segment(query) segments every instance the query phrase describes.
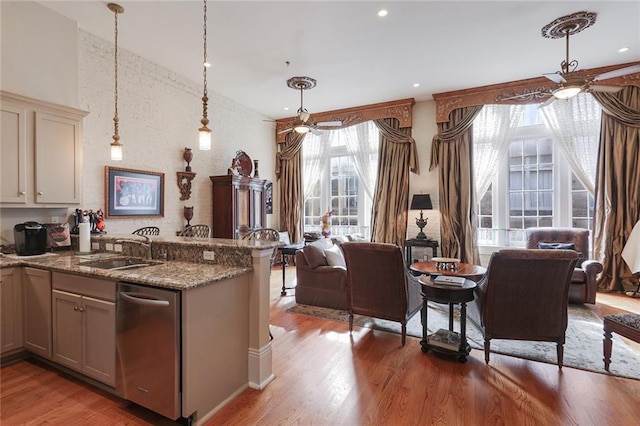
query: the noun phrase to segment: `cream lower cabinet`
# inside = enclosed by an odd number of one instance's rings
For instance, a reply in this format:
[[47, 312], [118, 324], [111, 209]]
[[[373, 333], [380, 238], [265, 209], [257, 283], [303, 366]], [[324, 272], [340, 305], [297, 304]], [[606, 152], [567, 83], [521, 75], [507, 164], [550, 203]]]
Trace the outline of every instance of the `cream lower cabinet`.
[[111, 386], [115, 386], [115, 317], [116, 313], [115, 300], [115, 282], [53, 272], [53, 361], [82, 373], [87, 376]]
[[5, 268], [0, 271], [2, 278], [0, 285], [0, 353], [4, 354], [10, 351], [19, 349], [23, 347], [22, 326], [22, 297], [21, 278], [22, 268]]
[[0, 124], [1, 136], [0, 143], [2, 154], [0, 161], [0, 206], [5, 207], [58, 207], [81, 203], [80, 195], [82, 172], [82, 121], [87, 112], [6, 92], [1, 92], [1, 117]]
[[24, 267], [22, 271], [21, 280], [23, 303], [23, 347], [33, 353], [49, 359], [51, 358], [52, 343], [51, 324], [51, 271], [28, 267]]

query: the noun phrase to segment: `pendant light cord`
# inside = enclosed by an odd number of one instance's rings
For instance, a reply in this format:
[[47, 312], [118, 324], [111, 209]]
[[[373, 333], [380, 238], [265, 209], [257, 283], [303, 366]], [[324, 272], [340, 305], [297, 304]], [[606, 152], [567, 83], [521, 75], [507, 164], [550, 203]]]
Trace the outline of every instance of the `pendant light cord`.
[[119, 141], [118, 128], [119, 121], [118, 116], [118, 57], [118, 10], [114, 11], [115, 19], [115, 23], [114, 38], [115, 42], [114, 59], [114, 68], [115, 72], [114, 87], [115, 87], [114, 94], [114, 101], [115, 105], [113, 122], [114, 120], [114, 134], [113, 138], [115, 142]]
[[201, 123], [206, 127], [209, 122], [207, 114], [207, 104], [208, 100], [207, 83], [207, 22], [207, 2], [208, 1], [204, 0], [204, 12], [203, 35], [203, 77], [204, 85], [202, 101], [203, 103], [203, 117]]

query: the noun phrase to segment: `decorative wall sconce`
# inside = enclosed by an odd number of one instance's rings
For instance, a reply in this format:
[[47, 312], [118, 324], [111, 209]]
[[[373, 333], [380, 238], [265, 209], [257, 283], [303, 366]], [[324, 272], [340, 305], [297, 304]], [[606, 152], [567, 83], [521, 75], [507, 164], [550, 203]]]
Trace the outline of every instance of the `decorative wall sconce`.
[[192, 220], [193, 216], [193, 211], [194, 207], [193, 206], [189, 207], [186, 207], [185, 205], [183, 214], [185, 219], [187, 220], [187, 224], [186, 227], [189, 227], [190, 225], [190, 220]]
[[185, 147], [183, 154], [183, 159], [187, 162], [186, 171], [181, 173], [181, 171], [177, 172], [177, 184], [179, 188], [181, 195], [180, 200], [182, 201], [190, 199], [191, 191], [192, 181], [195, 177], [196, 173], [191, 172], [191, 168], [190, 163], [193, 158], [193, 154], [190, 148]]

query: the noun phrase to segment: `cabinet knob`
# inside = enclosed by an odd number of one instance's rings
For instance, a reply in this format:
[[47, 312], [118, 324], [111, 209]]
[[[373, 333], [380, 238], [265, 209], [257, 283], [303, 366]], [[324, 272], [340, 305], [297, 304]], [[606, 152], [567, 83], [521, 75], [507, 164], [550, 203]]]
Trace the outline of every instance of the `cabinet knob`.
[[22, 191], [21, 190], [20, 195], [26, 195], [26, 191]]
[[73, 310], [76, 311], [78, 311], [80, 309], [76, 306], [74, 306]]
[[38, 191], [38, 195], [43, 195], [43, 192], [42, 191]]

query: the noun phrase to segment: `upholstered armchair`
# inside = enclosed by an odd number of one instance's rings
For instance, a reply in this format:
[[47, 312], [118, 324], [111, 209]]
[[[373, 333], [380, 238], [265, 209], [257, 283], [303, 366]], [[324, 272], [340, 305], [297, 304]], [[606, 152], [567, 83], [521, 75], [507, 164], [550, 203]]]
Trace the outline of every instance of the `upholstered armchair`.
[[568, 321], [567, 308], [570, 282], [574, 267], [578, 259], [578, 254], [572, 250], [542, 250], [510, 249], [492, 253], [485, 276], [479, 281], [475, 291], [475, 300], [469, 304], [468, 319], [483, 331], [485, 362], [489, 364], [490, 339], [504, 339], [555, 342], [557, 346], [558, 367], [562, 369], [563, 357], [563, 348]]
[[[295, 253], [296, 278], [295, 297], [296, 303], [344, 310], [348, 310], [346, 284], [347, 273], [344, 264], [340, 262], [334, 249], [339, 249], [329, 239], [321, 238], [299, 250]], [[330, 255], [331, 265], [327, 259], [327, 249]]]
[[541, 227], [526, 229], [526, 249], [533, 249], [562, 248], [575, 250], [580, 258], [572, 275], [569, 293], [569, 302], [574, 303], [586, 303], [595, 304], [597, 288], [597, 275], [603, 270], [603, 266], [599, 261], [590, 259], [589, 242], [589, 230], [581, 228]]
[[406, 325], [408, 321], [422, 307], [422, 298], [420, 294], [420, 285], [416, 277], [411, 275], [405, 265], [401, 248], [395, 244], [360, 242], [345, 242], [341, 246], [345, 258], [347, 269], [347, 295], [349, 303], [349, 321], [350, 331], [353, 327], [353, 315], [357, 314], [394, 321], [400, 322], [402, 329], [402, 346], [406, 341]]

